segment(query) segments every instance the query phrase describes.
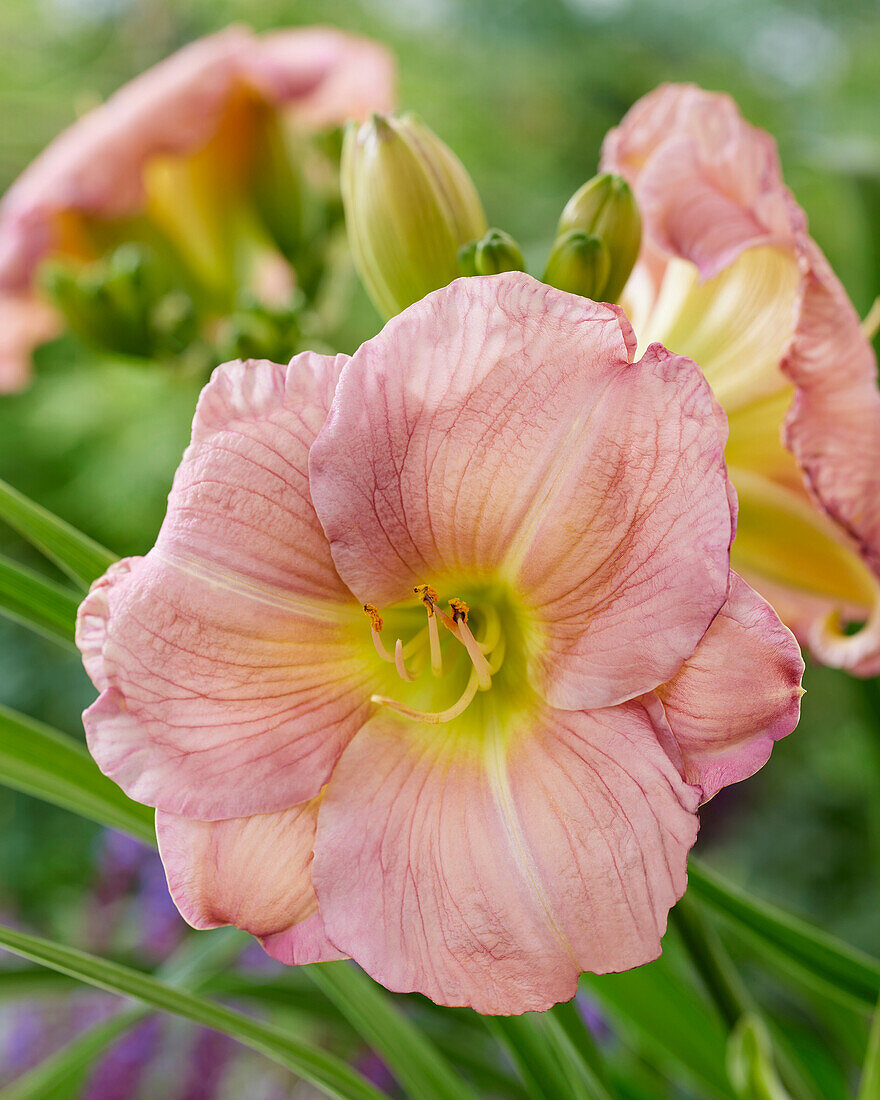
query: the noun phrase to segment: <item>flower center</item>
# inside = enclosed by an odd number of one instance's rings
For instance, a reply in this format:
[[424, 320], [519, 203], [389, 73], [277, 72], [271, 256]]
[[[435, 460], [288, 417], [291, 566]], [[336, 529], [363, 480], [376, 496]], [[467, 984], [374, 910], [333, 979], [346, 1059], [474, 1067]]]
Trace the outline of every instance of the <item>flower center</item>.
[[394, 666], [399, 679], [407, 684], [414, 684], [421, 678], [433, 677], [434, 682], [416, 692], [417, 698], [434, 699], [436, 687], [446, 687], [444, 694], [448, 699], [450, 693], [443, 681], [461, 684], [464, 672], [467, 680], [454, 701], [439, 709], [423, 709], [386, 694], [372, 694], [372, 701], [417, 722], [435, 724], [450, 722], [465, 712], [480, 692], [488, 692], [502, 668], [507, 652], [507, 639], [501, 616], [491, 599], [481, 603], [475, 615], [480, 624], [475, 634], [470, 622], [471, 613], [468, 603], [458, 596], [447, 599], [448, 611], [443, 609], [437, 590], [425, 583], [413, 588], [413, 595], [424, 610], [428, 620], [405, 643], [398, 633], [392, 649], [387, 646], [383, 637], [385, 623], [376, 606], [368, 603], [362, 607], [369, 620], [373, 644], [378, 655], [385, 662]]

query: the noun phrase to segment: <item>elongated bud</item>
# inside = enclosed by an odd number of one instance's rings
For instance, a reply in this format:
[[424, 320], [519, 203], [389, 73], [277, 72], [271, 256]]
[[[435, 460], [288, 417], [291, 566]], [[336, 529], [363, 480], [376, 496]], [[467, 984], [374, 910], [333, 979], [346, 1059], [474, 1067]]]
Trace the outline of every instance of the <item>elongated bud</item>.
[[789, 1094], [781, 1082], [773, 1064], [772, 1045], [765, 1026], [759, 1017], [749, 1014], [738, 1020], [728, 1040], [727, 1061], [728, 1074], [736, 1096], [742, 1100], [790, 1100]]
[[360, 126], [350, 124], [344, 137], [341, 172], [341, 187], [351, 252], [363, 283], [381, 314], [388, 318], [431, 291], [446, 285], [460, 275], [457, 258], [460, 247], [485, 235], [487, 224], [475, 186], [460, 161], [415, 115], [409, 113], [400, 117], [375, 115]]
[[577, 229], [567, 231], [557, 238], [549, 257], [543, 281], [551, 286], [595, 300], [602, 300], [608, 283], [610, 271], [610, 255], [601, 238]]
[[609, 271], [606, 283], [600, 292], [593, 296], [608, 301], [617, 301], [636, 262], [641, 241], [641, 218], [632, 192], [625, 180], [613, 174], [605, 173], [593, 178], [576, 191], [563, 210], [557, 230], [557, 240], [569, 231], [580, 230], [601, 240], [609, 254]]

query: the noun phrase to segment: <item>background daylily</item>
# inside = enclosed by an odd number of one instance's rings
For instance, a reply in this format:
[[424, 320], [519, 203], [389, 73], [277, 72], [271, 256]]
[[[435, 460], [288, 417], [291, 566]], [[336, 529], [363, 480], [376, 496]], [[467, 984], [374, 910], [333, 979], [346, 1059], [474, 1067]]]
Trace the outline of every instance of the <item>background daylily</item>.
[[31, 349], [59, 329], [60, 322], [48, 299], [79, 335], [103, 348], [140, 356], [180, 355], [200, 340], [231, 347], [288, 347], [297, 340], [298, 306], [315, 298], [339, 221], [339, 200], [330, 145], [323, 150], [309, 137], [393, 104], [394, 66], [390, 54], [377, 43], [325, 28], [279, 31], [260, 36], [234, 26], [189, 45], [130, 83], [55, 139], [11, 187], [0, 205], [0, 313], [16, 318], [0, 335], [0, 389], [14, 389], [27, 381]]
[[268, 952], [288, 964], [351, 956], [388, 988], [421, 991], [438, 1002], [504, 1014], [544, 1009], [575, 994], [579, 972], [625, 970], [658, 956], [668, 910], [684, 892], [686, 855], [697, 835], [699, 802], [757, 770], [798, 718], [802, 664], [795, 640], [766, 603], [728, 567], [735, 506], [723, 459], [725, 421], [698, 367], [655, 344], [634, 363], [635, 338], [621, 309], [560, 292], [519, 273], [458, 281], [407, 309], [349, 359], [303, 353], [285, 367], [263, 361], [220, 366], [204, 391], [156, 545], [146, 557], [119, 562], [94, 587], [79, 611], [78, 644], [100, 698], [83, 716], [92, 752], [104, 772], [133, 797], [157, 808], [157, 832], [172, 894], [185, 918], [200, 929], [231, 922], [259, 936]]
[[[602, 167], [622, 174], [634, 188], [644, 222], [642, 253], [622, 298], [643, 348], [655, 339], [699, 362], [728, 416], [731, 434], [725, 455], [740, 501], [738, 538], [732, 552], [734, 565], [772, 602], [780, 614], [820, 661], [870, 677], [880, 672], [880, 401], [875, 355], [841, 284], [807, 231], [806, 217], [785, 186], [772, 137], [745, 123], [732, 99], [688, 85], [666, 85], [640, 100], [604, 141]], [[865, 623], [858, 631], [844, 631], [845, 623]]]

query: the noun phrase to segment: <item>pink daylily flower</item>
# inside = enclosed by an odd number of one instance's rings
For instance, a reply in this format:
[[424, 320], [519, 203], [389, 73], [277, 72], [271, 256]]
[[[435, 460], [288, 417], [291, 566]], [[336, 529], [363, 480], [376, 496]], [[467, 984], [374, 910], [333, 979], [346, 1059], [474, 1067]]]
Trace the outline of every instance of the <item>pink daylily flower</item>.
[[[391, 54], [377, 43], [328, 28], [287, 29], [257, 36], [243, 27], [234, 26], [194, 42], [137, 77], [58, 136], [11, 186], [0, 203], [0, 311], [40, 303], [34, 283], [37, 267], [46, 256], [90, 257], [89, 222], [111, 222], [139, 216], [150, 202], [148, 170], [158, 159], [185, 158], [221, 140], [234, 154], [217, 168], [228, 179], [239, 173], [248, 137], [242, 131], [249, 124], [238, 116], [250, 106], [273, 108], [304, 129], [315, 130], [393, 108], [395, 73]], [[0, 359], [11, 365], [0, 374], [0, 391], [21, 385], [28, 378], [31, 350], [46, 337], [47, 327], [18, 325], [0, 335]], [[265, 277], [278, 281], [277, 265]]]
[[[769, 135], [745, 123], [732, 99], [687, 85], [665, 85], [640, 100], [604, 141], [602, 168], [622, 174], [634, 189], [644, 220], [642, 253], [622, 298], [642, 347], [655, 339], [700, 363], [729, 419], [728, 468], [740, 500], [739, 531], [733, 554], [734, 566], [765, 596], [820, 661], [869, 677], [880, 672], [880, 406], [876, 357], [841, 284], [807, 230], [806, 216], [784, 185], [776, 147]], [[855, 634], [843, 631], [845, 622], [865, 623]]]
[[723, 459], [725, 421], [697, 365], [655, 344], [636, 362], [633, 331], [621, 309], [560, 292], [519, 273], [458, 280], [408, 308], [350, 358], [300, 354], [286, 367], [263, 361], [222, 365], [204, 390], [157, 544], [145, 557], [123, 560], [95, 585], [79, 611], [78, 643], [100, 696], [84, 717], [91, 752], [103, 770], [134, 798], [156, 807], [160, 849], [176, 905], [195, 928], [233, 923], [257, 935], [270, 955], [291, 964], [350, 956], [391, 990], [419, 990], [439, 1003], [510, 1015], [573, 997], [581, 971], [621, 971], [657, 957], [669, 909], [682, 894], [701, 801], [757, 770], [798, 720], [802, 663], [796, 642], [765, 601], [729, 569], [735, 506]]

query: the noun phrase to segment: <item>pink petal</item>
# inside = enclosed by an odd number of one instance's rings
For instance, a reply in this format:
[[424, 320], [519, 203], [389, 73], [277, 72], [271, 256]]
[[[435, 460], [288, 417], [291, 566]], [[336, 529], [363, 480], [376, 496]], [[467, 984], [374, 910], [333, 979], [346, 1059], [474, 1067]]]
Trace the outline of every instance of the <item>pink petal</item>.
[[551, 704], [573, 709], [614, 704], [668, 680], [690, 656], [726, 597], [732, 521], [715, 401], [697, 366], [656, 346], [632, 366], [632, 332], [619, 309], [553, 290], [518, 272], [489, 278], [461, 280], [413, 305], [358, 351], [342, 375], [331, 415], [310, 453], [311, 490], [340, 574], [359, 600], [382, 607], [411, 596], [412, 585], [431, 582], [445, 597], [443, 581], [480, 583], [486, 577], [506, 580], [543, 640], [546, 659], [531, 671]]
[[[769, 244], [786, 250], [798, 264], [801, 276], [791, 337], [781, 354], [780, 370], [796, 388], [785, 426], [785, 443], [796, 459], [817, 508], [839, 525], [841, 545], [855, 547], [875, 575], [880, 577], [880, 409], [876, 357], [840, 282], [807, 232], [806, 217], [784, 185], [774, 144], [769, 136], [745, 123], [731, 99], [689, 86], [664, 86], [640, 101], [608, 136], [603, 151], [603, 168], [624, 173], [634, 187], [645, 218], [643, 251], [627, 291], [639, 300], [642, 312], [660, 286], [669, 254], [692, 261], [706, 277], [727, 266], [746, 249]], [[789, 622], [821, 661], [865, 676], [880, 671], [880, 599], [874, 599], [868, 624], [854, 636], [845, 635], [838, 619], [851, 617], [848, 606], [814, 600], [791, 585], [760, 582], [760, 589], [779, 606], [794, 606]], [[780, 589], [790, 589], [780, 602]]]
[[88, 673], [103, 694], [84, 716], [90, 748], [101, 768], [133, 798], [169, 812], [210, 820], [278, 811], [317, 795], [343, 747], [361, 725], [368, 707], [367, 671], [362, 643], [363, 615], [335, 574], [326, 541], [311, 504], [306, 473], [307, 449], [325, 414], [342, 361], [304, 353], [286, 368], [264, 362], [219, 367], [199, 402], [191, 445], [177, 474], [157, 546], [145, 557], [114, 566], [94, 587], [80, 609], [78, 638]]
[[19, 290], [28, 286], [37, 262], [53, 247], [56, 215], [64, 210], [115, 218], [136, 213], [144, 200], [143, 171], [147, 160], [161, 154], [183, 155], [203, 147], [217, 129], [230, 98], [250, 88], [269, 101], [298, 113], [303, 123], [322, 127], [392, 106], [393, 65], [384, 47], [325, 28], [278, 32], [260, 37], [239, 26], [231, 28], [195, 41], [134, 79], [56, 138], [11, 187], [0, 205], [0, 289]]
[[261, 943], [265, 951], [278, 961], [287, 965], [302, 965], [316, 962], [333, 961], [347, 958], [327, 937], [321, 915], [317, 911], [309, 917], [285, 930], [262, 938]]
[[[799, 326], [782, 368], [798, 389], [785, 425], [785, 441], [803, 470], [807, 486], [824, 509], [854, 541], [874, 573], [880, 575], [880, 393], [877, 386], [877, 362], [872, 347], [861, 331], [858, 316], [824, 256], [811, 240], [804, 243], [804, 256], [809, 262]], [[880, 647], [870, 655], [875, 664], [880, 654]]]
[[774, 742], [792, 732], [799, 719], [803, 662], [795, 638], [780, 622], [772, 608], [738, 576], [732, 572], [730, 596], [690, 660], [672, 680], [657, 691], [682, 754], [687, 780], [702, 787], [704, 801], [712, 797], [720, 788], [753, 775], [768, 759]]
[[422, 992], [441, 1005], [471, 1005], [481, 1013], [508, 1014], [543, 1010], [574, 995], [581, 970], [603, 973], [637, 966], [658, 956], [668, 909], [684, 891], [686, 854], [696, 837], [698, 790], [684, 784], [660, 741], [675, 746], [655, 698], [593, 713], [552, 711], [523, 718], [503, 734], [487, 727], [477, 739], [448, 729], [416, 728], [386, 716], [374, 718], [347, 748], [326, 791], [320, 812], [312, 875], [328, 937], [390, 990]]
[[5, 294], [0, 291], [0, 394], [20, 390], [29, 380], [31, 369], [31, 353], [36, 347], [57, 335], [60, 330], [59, 316], [50, 306], [29, 294]]
[[601, 169], [622, 174], [633, 186], [645, 224], [647, 250], [658, 248], [693, 261], [706, 279], [730, 264], [743, 249], [760, 245], [792, 246], [796, 235], [791, 221], [794, 205], [784, 186], [775, 144], [767, 133], [745, 124], [733, 100], [724, 94], [708, 93], [692, 85], [663, 85], [638, 102], [604, 141]]
[[268, 935], [305, 920], [317, 911], [317, 902], [311, 882], [310, 871], [319, 799], [314, 799], [278, 813], [218, 821], [205, 822], [159, 811], [156, 816], [157, 839], [171, 894], [181, 914], [193, 928], [203, 929], [232, 924], [257, 936]]
[[344, 123], [348, 119], [363, 120], [372, 112], [387, 113], [395, 107], [396, 68], [393, 56], [384, 46], [367, 38], [342, 33], [327, 26], [276, 31], [260, 37], [253, 65], [248, 68], [249, 79], [271, 101], [290, 103], [290, 113], [301, 123], [315, 130]]

